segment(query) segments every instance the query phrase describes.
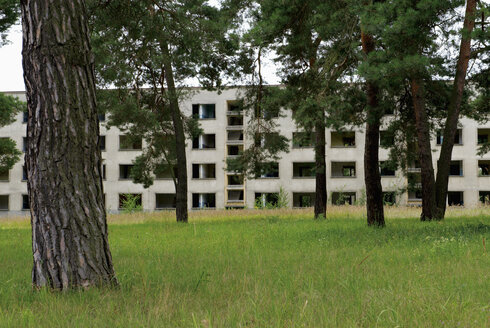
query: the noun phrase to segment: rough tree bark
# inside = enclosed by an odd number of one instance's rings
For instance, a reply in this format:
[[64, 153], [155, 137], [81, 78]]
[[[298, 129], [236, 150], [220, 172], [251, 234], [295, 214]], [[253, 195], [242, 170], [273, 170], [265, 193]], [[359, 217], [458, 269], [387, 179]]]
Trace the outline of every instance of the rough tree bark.
[[466, 4], [466, 9], [459, 55], [456, 68], [456, 73], [453, 85], [443, 136], [443, 142], [441, 147], [441, 151], [437, 165], [437, 174], [435, 187], [437, 207], [442, 219], [446, 209], [450, 164], [454, 142], [460, 111], [468, 65], [471, 53], [471, 33], [475, 24], [476, 0], [468, 0]]
[[316, 190], [314, 210], [314, 218], [326, 218], [327, 202], [326, 172], [326, 151], [325, 128], [323, 122], [320, 122], [315, 125], [316, 136], [315, 149], [316, 183]]
[[[367, 117], [365, 141], [364, 164], [364, 170], [366, 191], [367, 203], [366, 201], [367, 211], [367, 222], [369, 226], [385, 226], [382, 189], [379, 162], [379, 156], [380, 120], [381, 116], [379, 107], [378, 98], [379, 88], [373, 83], [367, 80], [366, 85], [366, 89], [368, 103], [367, 110]], [[363, 51], [366, 55], [375, 50], [375, 44], [372, 36], [361, 31], [361, 35]]]
[[165, 71], [165, 80], [166, 78], [169, 97], [169, 101], [173, 124], [175, 130], [176, 146], [177, 168], [176, 197], [176, 217], [178, 222], [188, 222], [187, 176], [187, 167], [186, 156], [185, 135], [184, 128], [178, 101], [178, 97], [175, 85], [171, 60], [168, 44], [164, 42], [162, 42], [161, 46]]
[[29, 200], [31, 208], [33, 265], [32, 278], [33, 285], [38, 288], [46, 286], [60, 290], [74, 288], [117, 284], [108, 243], [108, 237], [101, 172], [101, 154], [98, 144], [99, 128], [96, 110], [94, 72], [94, 59], [91, 51], [85, 4], [83, 0], [21, 0], [23, 31], [23, 64], [29, 116], [27, 128], [28, 144], [26, 155]]
[[414, 109], [416, 125], [417, 137], [419, 160], [421, 168], [422, 196], [422, 206], [421, 221], [429, 221], [438, 218], [435, 196], [435, 184], [431, 150], [429, 125], [425, 106], [425, 102], [423, 86], [424, 82], [422, 79], [412, 78], [410, 82], [412, 95], [412, 100]]

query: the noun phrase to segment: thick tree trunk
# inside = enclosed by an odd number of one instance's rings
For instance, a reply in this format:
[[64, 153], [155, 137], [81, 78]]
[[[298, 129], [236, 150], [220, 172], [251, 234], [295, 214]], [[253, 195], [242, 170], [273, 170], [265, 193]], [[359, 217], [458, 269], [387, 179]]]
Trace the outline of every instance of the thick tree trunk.
[[411, 81], [411, 91], [416, 123], [418, 149], [419, 159], [421, 167], [422, 197], [422, 209], [421, 220], [424, 221], [438, 218], [435, 196], [435, 184], [431, 150], [429, 125], [425, 105], [425, 98], [423, 87], [424, 82], [420, 79], [414, 78]]
[[326, 218], [327, 200], [326, 173], [326, 151], [325, 128], [323, 122], [316, 124], [315, 131], [316, 129], [315, 155], [316, 177], [316, 190], [314, 210], [314, 218]]
[[475, 23], [476, 0], [468, 0], [466, 6], [466, 10], [459, 56], [456, 68], [456, 72], [447, 115], [443, 136], [443, 142], [441, 147], [441, 151], [437, 165], [437, 175], [435, 188], [436, 196], [436, 202], [442, 220], [445, 214], [451, 156], [454, 144], [454, 140], [457, 129], [457, 125], [459, 117], [465, 82], [466, 75], [471, 52], [471, 33], [474, 27]]
[[[382, 189], [379, 162], [379, 141], [380, 133], [379, 129], [381, 116], [378, 99], [379, 88], [373, 83], [369, 81], [366, 84], [366, 88], [368, 104], [367, 109], [367, 117], [365, 141], [364, 164], [364, 169], [367, 203], [367, 222], [369, 226], [385, 226]], [[374, 50], [374, 41], [371, 35], [361, 32], [363, 52], [367, 55]]]
[[38, 288], [46, 286], [61, 290], [72, 288], [117, 284], [108, 243], [108, 237], [101, 172], [101, 153], [98, 145], [99, 129], [96, 109], [94, 73], [94, 60], [90, 46], [85, 1], [39, 0], [21, 0], [23, 31], [23, 64], [29, 116], [27, 128], [28, 144], [26, 155], [26, 162], [28, 174], [28, 190], [31, 209], [33, 264], [32, 279], [33, 285]]
[[186, 152], [185, 135], [183, 123], [179, 106], [178, 97], [175, 85], [171, 60], [168, 44], [162, 41], [161, 49], [162, 47], [163, 60], [165, 68], [165, 78], [167, 82], [167, 86], [168, 90], [170, 107], [172, 116], [173, 125], [175, 130], [176, 146], [177, 168], [176, 197], [176, 212], [177, 222], [188, 222], [187, 172]]

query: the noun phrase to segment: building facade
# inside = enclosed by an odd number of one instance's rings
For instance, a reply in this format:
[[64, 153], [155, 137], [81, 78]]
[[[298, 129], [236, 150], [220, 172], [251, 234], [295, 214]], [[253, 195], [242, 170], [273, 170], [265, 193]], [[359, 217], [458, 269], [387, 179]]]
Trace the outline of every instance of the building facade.
[[[249, 142], [245, 132], [248, 118], [235, 107], [240, 89], [228, 89], [221, 93], [196, 90], [180, 105], [185, 115], [197, 115], [203, 132], [199, 138], [187, 141], [187, 154], [189, 183], [188, 205], [189, 209], [251, 208], [276, 203], [281, 190], [282, 198], [286, 198], [290, 207], [313, 207], [315, 194], [314, 159], [313, 145], [304, 139], [290, 116], [276, 118], [279, 132], [290, 140], [290, 152], [282, 154], [274, 170], [254, 179], [245, 179], [241, 176], [226, 171], [226, 158], [237, 155]], [[159, 172], [153, 185], [148, 189], [132, 182], [129, 175], [133, 161], [145, 146], [144, 142], [131, 142], [116, 128], [107, 129], [101, 117], [101, 143], [103, 162], [103, 175], [106, 207], [109, 212], [117, 212], [130, 194], [135, 195], [145, 211], [172, 209], [175, 205], [175, 191], [171, 172]], [[474, 120], [461, 118], [452, 158], [448, 200], [449, 205], [462, 205], [474, 207], [487, 202], [490, 196], [490, 153], [480, 157], [476, 155], [478, 144], [485, 142], [490, 138], [490, 123], [481, 126]], [[327, 186], [329, 203], [337, 204], [362, 203], [365, 199], [363, 154], [365, 137], [362, 128], [357, 127], [340, 132], [326, 129]], [[7, 173], [0, 175], [0, 215], [22, 215], [28, 210], [27, 185], [23, 159]], [[384, 169], [382, 173], [382, 184], [387, 202], [405, 205], [419, 205], [421, 195], [418, 191], [405, 192], [408, 178], [401, 172]], [[0, 137], [11, 137], [23, 150], [26, 136], [26, 113], [18, 113], [16, 122], [0, 129]], [[439, 154], [441, 138], [437, 137], [432, 141], [434, 168]], [[379, 161], [388, 160], [388, 149], [380, 148]], [[25, 101], [25, 92], [8, 92], [20, 99]], [[408, 170], [416, 176], [421, 170], [415, 167]], [[386, 115], [385, 120], [394, 119], [393, 115]]]

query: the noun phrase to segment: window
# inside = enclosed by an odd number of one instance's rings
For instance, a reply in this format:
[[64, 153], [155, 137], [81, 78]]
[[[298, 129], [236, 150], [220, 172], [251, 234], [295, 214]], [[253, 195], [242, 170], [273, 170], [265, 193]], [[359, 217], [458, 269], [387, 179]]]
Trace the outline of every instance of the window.
[[98, 118], [99, 122], [105, 122], [106, 118], [106, 117], [105, 113], [100, 113], [99, 115], [98, 113]]
[[27, 149], [28, 145], [27, 144], [27, 137], [23, 137], [23, 142], [22, 151], [25, 153]]
[[490, 191], [479, 191], [479, 196], [480, 202], [484, 205], [490, 205]]
[[22, 197], [22, 210], [29, 210], [30, 208], [29, 198], [27, 194], [23, 194]]
[[119, 208], [120, 210], [126, 208], [125, 203], [133, 203], [132, 206], [141, 207], [142, 205], [142, 195], [140, 194], [136, 194], [126, 193], [124, 194], [119, 194]]
[[244, 136], [243, 131], [228, 131], [227, 134], [227, 142], [230, 143], [236, 143], [243, 144]]
[[0, 195], [0, 211], [8, 211], [9, 209], [9, 195]]
[[22, 123], [27, 123], [28, 121], [28, 111], [24, 111], [23, 114], [23, 118]]
[[101, 151], [105, 151], [106, 149], [106, 137], [104, 136], [99, 136], [99, 147]]
[[133, 137], [126, 135], [120, 135], [119, 138], [119, 149], [122, 150], [141, 150], [142, 148], [142, 139], [137, 137]]
[[480, 145], [480, 144], [484, 144], [489, 142], [490, 129], [478, 129], [477, 143]]
[[356, 201], [356, 193], [354, 192], [332, 192], [332, 204], [335, 205], [354, 205]]
[[131, 179], [131, 171], [134, 165], [121, 164], [120, 166], [119, 164], [119, 179], [122, 180], [127, 180]]
[[266, 133], [256, 134], [254, 137], [254, 142], [256, 147], [258, 147], [269, 148], [274, 147], [275, 143], [277, 145], [282, 139], [282, 138], [279, 133]]
[[101, 171], [103, 181], [104, 180], [106, 180], [106, 165], [104, 164], [103, 163]]
[[228, 116], [228, 126], [243, 126], [243, 116], [241, 115], [235, 115], [231, 116]]
[[214, 193], [193, 193], [192, 196], [192, 207], [201, 209], [208, 208], [216, 208], [215, 195]]
[[243, 175], [228, 175], [227, 178], [228, 179], [227, 184], [229, 186], [241, 186], [244, 184], [244, 180]]
[[195, 179], [215, 179], [216, 177], [215, 170], [216, 172], [215, 164], [192, 164], [192, 178]]
[[379, 163], [380, 171], [380, 175], [383, 176], [395, 176], [395, 169], [390, 166], [389, 163], [390, 162], [382, 161]]
[[478, 176], [490, 176], [490, 160], [479, 160], [478, 163]]
[[415, 202], [421, 201], [422, 197], [422, 191], [419, 189], [415, 189], [417, 190], [410, 190], [408, 193], [408, 201]]
[[192, 111], [193, 117], [197, 118], [198, 119], [215, 119], [216, 117], [216, 108], [215, 104], [193, 104], [192, 107]]
[[[462, 135], [462, 129], [457, 129], [457, 131], [454, 138], [454, 144], [457, 145], [461, 145], [463, 144]], [[442, 145], [443, 141], [443, 130], [442, 132], [441, 130], [437, 132], [436, 141], [437, 145]]]
[[396, 193], [394, 192], [383, 192], [383, 201], [384, 205], [392, 205], [396, 204]]
[[463, 176], [463, 164], [461, 160], [457, 160], [459, 161], [451, 161], [450, 164], [450, 171], [449, 175], [452, 176]]
[[237, 156], [243, 153], [243, 145], [228, 145], [227, 148], [227, 156]]
[[0, 182], [5, 182], [9, 181], [9, 170], [7, 169], [5, 170], [0, 170]]
[[331, 134], [331, 147], [334, 148], [352, 148], [356, 146], [355, 139], [355, 132], [352, 131], [348, 132], [336, 132], [332, 131]]
[[354, 162], [332, 162], [331, 165], [331, 176], [335, 178], [352, 178], [356, 177], [356, 163]]
[[380, 131], [380, 144], [381, 148], [389, 148], [393, 146], [395, 142], [395, 138], [393, 134], [391, 132], [387, 131]]
[[293, 163], [293, 178], [308, 178], [315, 177], [316, 170], [315, 167], [315, 163], [313, 162], [302, 162], [300, 163]]
[[22, 168], [22, 181], [27, 181], [28, 177], [27, 169], [25, 165]]
[[315, 202], [315, 193], [293, 193], [293, 207], [313, 207]]
[[260, 208], [277, 207], [278, 205], [279, 197], [279, 193], [255, 193], [255, 207]]
[[156, 209], [172, 209], [176, 208], [176, 194], [174, 193], [156, 193], [155, 196]]
[[270, 162], [272, 163], [261, 163], [258, 167], [258, 171], [256, 175], [257, 178], [278, 178], [279, 176], [279, 165], [278, 163], [274, 163]]
[[193, 147], [191, 148], [196, 149], [215, 149], [216, 145], [215, 140], [215, 134], [204, 134], [194, 138], [192, 143]]
[[315, 133], [297, 132], [293, 132], [292, 137], [293, 135], [292, 142], [293, 148], [311, 148], [314, 146], [315, 142], [316, 135]]
[[463, 192], [459, 191], [449, 191], [447, 197], [449, 206], [462, 206], [464, 205], [464, 201]]
[[240, 203], [244, 202], [244, 191], [242, 190], [228, 190], [227, 193], [227, 199], [229, 203]]
[[[162, 164], [162, 165], [157, 166], [154, 172], [156, 179], [173, 179], [173, 177], [177, 177], [177, 167], [175, 166], [170, 165], [166, 164]], [[172, 171], [173, 169], [173, 173], [172, 175]]]

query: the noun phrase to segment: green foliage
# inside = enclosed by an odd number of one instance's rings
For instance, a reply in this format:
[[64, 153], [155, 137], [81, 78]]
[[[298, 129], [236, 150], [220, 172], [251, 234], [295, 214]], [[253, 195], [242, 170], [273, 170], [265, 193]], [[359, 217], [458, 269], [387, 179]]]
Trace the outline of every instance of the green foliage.
[[[382, 91], [379, 101], [385, 113], [390, 109], [395, 109], [394, 119], [390, 121], [388, 131], [394, 138], [394, 143], [388, 146], [392, 163], [405, 170], [418, 157], [415, 151], [416, 137], [412, 99], [409, 84], [411, 77], [420, 78], [425, 85], [425, 97], [429, 128], [432, 135], [444, 127], [450, 98], [461, 36], [465, 32], [460, 30], [464, 12], [463, 7], [465, 0], [430, 0], [410, 1], [398, 0], [396, 1], [374, 1], [361, 7], [359, 12], [364, 29], [376, 38], [377, 48], [358, 66], [357, 73], [364, 79], [373, 81]], [[461, 110], [461, 114], [483, 122], [487, 121], [490, 115], [488, 91], [488, 73], [489, 55], [487, 42], [489, 34], [488, 29], [482, 29], [486, 22], [477, 23], [473, 32], [472, 59], [467, 77], [469, 87], [465, 89]], [[488, 21], [489, 5], [478, 1], [477, 16]], [[481, 147], [480, 153], [485, 151], [486, 147]]]
[[[325, 221], [311, 221], [311, 211], [294, 213], [243, 211], [227, 211], [225, 216], [218, 218], [216, 213], [201, 213], [187, 226], [175, 223], [171, 213], [139, 214], [109, 217], [109, 233], [113, 258], [121, 288], [67, 292], [62, 295], [44, 290], [33, 292], [29, 279], [32, 260], [30, 227], [28, 221], [16, 223], [11, 220], [0, 222], [0, 327], [206, 327], [452, 327], [488, 327], [488, 268], [490, 264], [488, 245], [490, 231], [489, 208], [474, 212], [474, 217], [467, 210], [457, 218], [449, 218], [442, 223], [420, 223], [414, 210], [405, 219], [395, 218], [387, 211], [388, 226], [382, 230], [368, 228], [362, 213], [343, 212]], [[485, 254], [483, 239], [488, 246]]]
[[16, 23], [20, 14], [20, 5], [19, 1], [15, 0], [0, 0], [0, 47], [7, 42], [7, 33], [9, 28]]
[[[0, 127], [8, 125], [15, 121], [15, 115], [25, 109], [25, 104], [17, 99], [17, 98], [0, 93]], [[17, 148], [15, 143], [12, 139], [8, 138], [0, 138], [0, 173], [5, 172], [9, 170], [13, 167], [15, 163], [19, 161], [22, 154]]]
[[122, 200], [122, 204], [121, 208], [124, 213], [130, 213], [139, 212], [143, 210], [141, 203], [141, 196], [139, 195], [128, 194], [124, 194]]
[[[236, 47], [234, 34], [226, 34], [228, 16], [203, 0], [183, 1], [157, 1], [149, 0], [134, 2], [119, 0], [105, 2], [102, 6], [99, 1], [92, 0], [88, 2], [92, 15], [92, 43], [97, 61], [96, 71], [100, 87], [115, 86], [117, 90], [103, 90], [98, 92], [98, 99], [101, 112], [109, 113], [107, 125], [117, 127], [130, 136], [144, 139], [147, 146], [139, 157], [135, 160], [132, 175], [134, 182], [142, 183], [146, 189], [153, 184], [155, 169], [164, 165], [175, 165], [178, 152], [183, 153], [186, 149], [178, 149], [175, 135], [177, 120], [172, 115], [172, 101], [176, 92], [177, 102], [183, 101], [193, 91], [183, 88], [189, 79], [197, 79], [204, 88], [222, 87], [221, 77], [228, 69], [228, 56], [233, 56]], [[193, 118], [181, 114], [182, 124], [187, 137], [191, 139], [201, 132], [197, 121]], [[172, 72], [176, 86], [169, 82], [168, 71]]]

